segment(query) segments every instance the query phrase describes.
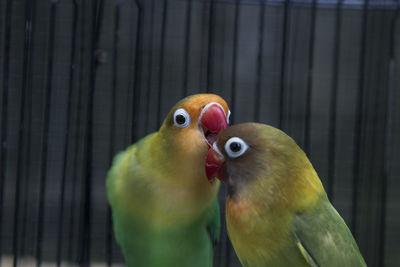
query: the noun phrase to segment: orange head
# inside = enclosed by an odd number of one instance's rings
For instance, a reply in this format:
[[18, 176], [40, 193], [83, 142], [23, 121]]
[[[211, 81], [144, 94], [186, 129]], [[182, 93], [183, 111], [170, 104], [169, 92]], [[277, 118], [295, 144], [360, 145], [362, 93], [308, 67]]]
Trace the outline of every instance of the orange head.
[[184, 158], [188, 160], [196, 161], [199, 160], [204, 164], [204, 160], [209, 147], [214, 143], [219, 132], [227, 127], [229, 122], [230, 111], [226, 102], [219, 96], [212, 94], [197, 94], [185, 98], [178, 102], [170, 111], [163, 123], [159, 132], [163, 138], [163, 146], [170, 152], [169, 155], [179, 155], [180, 159]]

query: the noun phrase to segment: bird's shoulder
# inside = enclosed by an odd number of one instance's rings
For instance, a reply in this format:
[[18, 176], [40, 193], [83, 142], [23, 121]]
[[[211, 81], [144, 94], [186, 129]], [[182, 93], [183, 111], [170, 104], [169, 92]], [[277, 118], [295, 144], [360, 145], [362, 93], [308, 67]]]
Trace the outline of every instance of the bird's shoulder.
[[106, 182], [107, 190], [110, 202], [113, 202], [114, 196], [123, 196], [124, 191], [128, 190], [134, 193], [133, 191], [139, 191], [136, 193], [145, 192], [154, 179], [148, 178], [153, 175], [152, 170], [146, 167], [146, 163], [151, 157], [149, 154], [148, 149], [155, 134], [151, 134], [141, 139], [124, 150], [118, 153], [114, 158], [111, 167], [108, 172]]

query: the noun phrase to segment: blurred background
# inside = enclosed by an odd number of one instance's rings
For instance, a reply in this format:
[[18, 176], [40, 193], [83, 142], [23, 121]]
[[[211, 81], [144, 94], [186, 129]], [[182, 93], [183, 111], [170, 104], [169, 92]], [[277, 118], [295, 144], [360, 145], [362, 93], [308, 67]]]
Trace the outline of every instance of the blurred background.
[[[187, 95], [203, 92], [213, 92], [225, 98], [230, 105], [233, 123], [256, 121], [282, 128], [305, 150], [317, 170], [331, 200], [351, 229], [369, 266], [400, 266], [400, 21], [399, 0], [129, 0], [0, 0], [0, 89], [1, 134], [0, 173], [0, 249], [2, 266], [33, 266], [43, 264], [54, 266], [60, 262], [83, 266], [105, 266], [124, 262], [112, 235], [105, 190], [105, 177], [113, 155], [135, 141], [158, 128], [167, 112], [178, 100]], [[222, 240], [216, 250], [216, 266], [240, 266], [223, 228]], [[222, 187], [220, 198], [223, 207], [226, 189]]]

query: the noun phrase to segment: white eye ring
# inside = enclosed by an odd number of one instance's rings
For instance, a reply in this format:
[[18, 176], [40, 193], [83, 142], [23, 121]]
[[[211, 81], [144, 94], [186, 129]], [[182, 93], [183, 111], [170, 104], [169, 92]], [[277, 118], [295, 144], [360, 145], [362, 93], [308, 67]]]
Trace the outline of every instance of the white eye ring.
[[174, 123], [177, 127], [182, 128], [188, 127], [191, 123], [191, 119], [190, 116], [186, 110], [182, 108], [178, 109], [174, 112]]
[[[225, 149], [225, 151], [230, 158], [236, 158], [240, 156], [245, 153], [248, 149], [249, 147], [241, 138], [237, 137], [232, 137], [226, 142], [224, 147]], [[236, 149], [231, 149], [234, 147], [230, 147], [234, 144], [237, 145]]]
[[230, 122], [230, 120], [231, 112], [232, 111], [228, 110], [227, 121], [228, 126]]

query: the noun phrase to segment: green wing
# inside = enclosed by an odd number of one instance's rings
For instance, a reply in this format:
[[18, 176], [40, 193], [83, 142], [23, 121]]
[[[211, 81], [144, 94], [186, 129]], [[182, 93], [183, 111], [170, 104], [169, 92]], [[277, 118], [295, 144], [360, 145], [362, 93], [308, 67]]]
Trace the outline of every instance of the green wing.
[[116, 240], [119, 245], [122, 245], [125, 234], [120, 227], [118, 219], [120, 219], [116, 215], [116, 204], [115, 200], [116, 196], [116, 191], [115, 184], [117, 177], [121, 175], [121, 166], [120, 168], [121, 161], [126, 154], [128, 149], [125, 151], [119, 152], [114, 158], [110, 169], [107, 175], [106, 185], [107, 191], [107, 196], [109, 203], [112, 208], [113, 212], [112, 211], [113, 226]]
[[347, 266], [352, 267], [367, 266], [350, 231], [343, 220], [325, 196], [320, 199], [319, 203], [312, 211], [295, 215], [293, 223], [294, 233], [297, 240], [297, 246], [308, 263], [312, 266], [316, 266], [331, 267], [336, 266], [340, 267]]

